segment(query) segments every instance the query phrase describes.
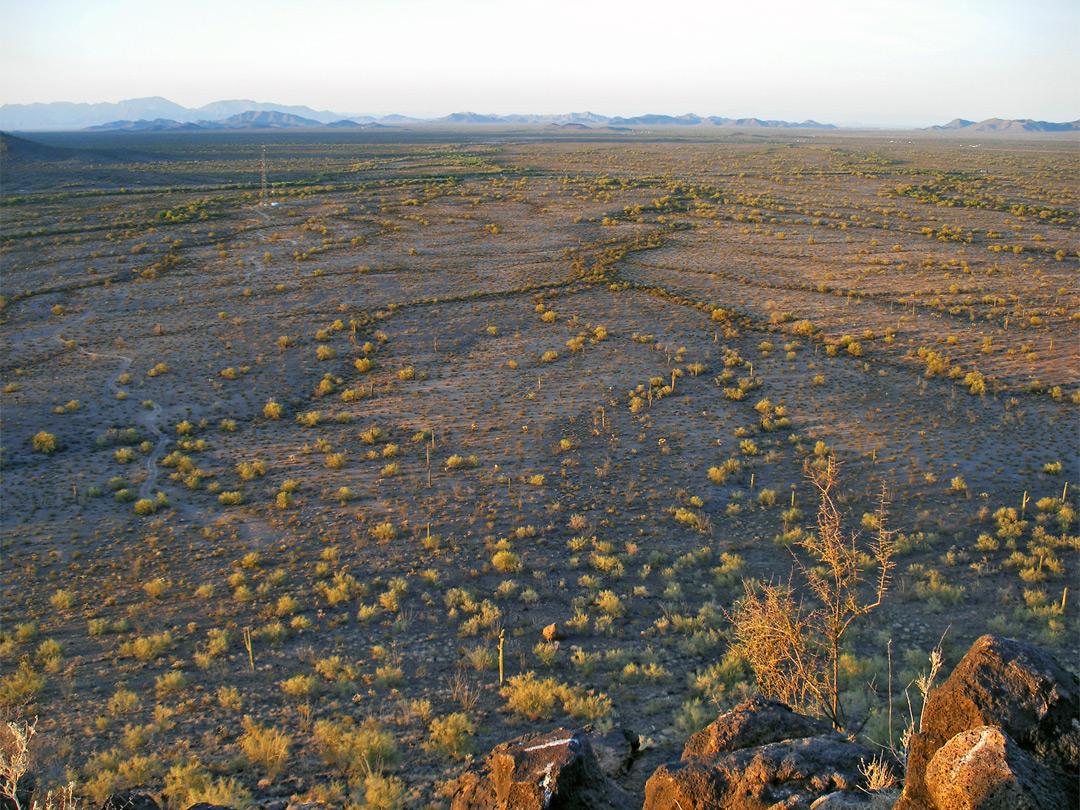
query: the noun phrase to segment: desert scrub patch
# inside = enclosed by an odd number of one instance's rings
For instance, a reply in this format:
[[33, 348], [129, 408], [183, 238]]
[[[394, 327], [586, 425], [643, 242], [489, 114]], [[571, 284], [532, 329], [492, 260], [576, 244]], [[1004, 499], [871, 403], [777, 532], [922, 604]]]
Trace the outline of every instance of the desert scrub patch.
[[61, 444], [55, 435], [44, 431], [36, 433], [32, 438], [32, 449], [36, 452], [48, 455], [57, 451]]
[[354, 665], [345, 661], [339, 656], [332, 656], [315, 661], [315, 671], [326, 680], [339, 685], [348, 686], [359, 677], [359, 671]]
[[953, 585], [948, 583], [945, 576], [936, 569], [932, 569], [923, 573], [919, 581], [915, 584], [914, 593], [917, 598], [928, 602], [933, 611], [938, 612], [945, 608], [958, 604], [963, 597], [966, 589], [962, 586]]
[[535, 672], [530, 671], [510, 678], [500, 693], [507, 701], [507, 708], [519, 718], [531, 722], [552, 717], [558, 708], [575, 719], [589, 720], [599, 727], [610, 725], [611, 703], [606, 695], [587, 691], [580, 687], [572, 687], [551, 677], [538, 679]]
[[359, 725], [350, 716], [339, 719], [326, 719], [317, 721], [312, 729], [316, 747], [325, 764], [346, 778], [353, 779], [394, 767], [400, 763], [400, 753], [394, 736], [372, 718]]
[[424, 744], [424, 748], [455, 760], [464, 758], [474, 752], [475, 748], [472, 738], [476, 731], [476, 725], [465, 713], [455, 712], [440, 718], [433, 719], [429, 727], [430, 737]]
[[628, 609], [626, 604], [613, 590], [601, 590], [596, 596], [593, 601], [597, 611], [603, 615], [608, 616], [613, 618], [625, 616]]
[[375, 526], [369, 529], [369, 535], [375, 540], [381, 542], [389, 542], [395, 540], [398, 536], [398, 530], [389, 520], [375, 525]]
[[380, 441], [387, 439], [387, 433], [377, 426], [371, 426], [360, 433], [360, 439], [363, 444], [368, 445], [373, 445]]
[[396, 664], [389, 663], [376, 668], [375, 676], [371, 681], [372, 686], [377, 690], [383, 691], [395, 688], [401, 685], [404, 680], [404, 672], [402, 668]]
[[275, 616], [284, 617], [290, 616], [298, 612], [301, 608], [300, 602], [293, 596], [287, 594], [279, 597], [274, 609]]
[[46, 676], [35, 671], [28, 661], [24, 660], [19, 665], [16, 670], [0, 678], [0, 706], [12, 707], [21, 706], [32, 703], [45, 686]]
[[75, 595], [72, 591], [63, 589], [58, 589], [49, 599], [50, 604], [58, 611], [67, 611], [75, 604]]
[[[461, 623], [458, 633], [459, 637], [466, 637], [475, 636], [485, 631], [490, 635], [495, 635], [496, 628], [500, 625], [502, 618], [501, 610], [490, 600], [484, 599], [474, 610], [473, 615]], [[455, 618], [457, 614], [453, 611], [449, 611], [450, 618]]]
[[138, 637], [121, 645], [120, 650], [121, 655], [135, 658], [141, 661], [153, 661], [162, 656], [173, 647], [174, 640], [169, 630], [161, 633]]
[[501, 573], [514, 573], [519, 572], [522, 568], [521, 560], [517, 554], [509, 550], [500, 550], [493, 555], [492, 560], [492, 564], [495, 569]]
[[477, 456], [473, 455], [467, 457], [455, 454], [450, 456], [446, 461], [445, 465], [448, 470], [469, 469], [473, 469], [477, 467], [479, 463]]
[[140, 709], [140, 703], [136, 693], [123, 687], [118, 687], [108, 702], [107, 709], [112, 716], [132, 714], [136, 712]]
[[357, 596], [366, 594], [367, 590], [366, 586], [361, 586], [353, 576], [346, 572], [336, 572], [330, 582], [321, 581], [316, 584], [315, 590], [326, 599], [327, 603], [332, 607], [347, 603]]
[[290, 678], [280, 682], [280, 686], [285, 695], [295, 698], [307, 698], [316, 695], [318, 691], [318, 683], [313, 675], [300, 673]]
[[280, 420], [284, 412], [284, 407], [273, 399], [271, 399], [263, 406], [263, 414], [266, 419], [271, 420]]
[[250, 793], [237, 779], [229, 777], [213, 777], [196, 757], [186, 762], [178, 762], [171, 767], [165, 778], [165, 794], [171, 799], [173, 806], [186, 807], [201, 803], [235, 808], [235, 810], [246, 810], [252, 806], [253, 800]]
[[268, 727], [258, 723], [249, 715], [245, 715], [242, 722], [243, 732], [239, 740], [241, 751], [249, 763], [260, 766], [265, 770], [268, 778], [272, 781], [282, 772], [290, 760], [292, 740], [284, 733], [273, 727]]
[[175, 670], [158, 676], [155, 680], [155, 694], [159, 697], [163, 697], [185, 691], [188, 685], [187, 679], [183, 672]]
[[265, 462], [261, 460], [255, 460], [253, 461], [244, 461], [237, 464], [235, 469], [238, 476], [245, 481], [251, 481], [266, 474], [268, 468]]
[[742, 468], [742, 462], [738, 459], [734, 458], [730, 458], [718, 466], [710, 467], [707, 472], [710, 481], [715, 484], [725, 484], [732, 477], [738, 474]]

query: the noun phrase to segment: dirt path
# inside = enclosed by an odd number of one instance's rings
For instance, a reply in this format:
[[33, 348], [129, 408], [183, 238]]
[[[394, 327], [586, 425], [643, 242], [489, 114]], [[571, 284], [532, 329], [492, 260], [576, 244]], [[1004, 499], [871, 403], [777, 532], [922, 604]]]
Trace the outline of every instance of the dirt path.
[[[163, 409], [155, 402], [151, 411], [140, 415], [138, 419], [157, 439], [153, 449], [146, 461], [145, 467], [147, 475], [140, 487], [140, 498], [146, 499], [150, 498], [157, 482], [158, 471], [157, 462], [164, 450], [169, 438], [159, 429], [158, 422]], [[129, 356], [117, 354], [107, 354], [91, 351], [76, 343], [74, 347], [78, 352], [94, 360], [120, 360], [120, 368], [106, 380], [106, 385], [115, 396], [120, 392], [119, 379], [130, 367], [133, 361]], [[54, 330], [51, 337], [66, 347], [74, 342], [63, 339], [60, 332], [69, 326], [73, 327], [89, 319], [93, 312], [86, 312], [75, 320], [61, 325]]]
[[161, 457], [169, 438], [159, 429], [158, 422], [162, 410], [159, 404], [154, 401], [152, 412], [141, 414], [141, 420], [157, 439], [154, 448], [146, 462], [147, 476], [141, 484], [139, 494], [141, 499], [150, 499], [157, 482], [158, 473], [157, 460]]

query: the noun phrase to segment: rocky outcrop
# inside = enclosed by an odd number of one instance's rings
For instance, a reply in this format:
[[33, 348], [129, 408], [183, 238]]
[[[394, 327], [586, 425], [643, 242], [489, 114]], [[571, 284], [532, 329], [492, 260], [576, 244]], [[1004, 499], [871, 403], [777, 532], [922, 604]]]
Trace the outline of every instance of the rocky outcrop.
[[959, 733], [936, 752], [927, 767], [924, 779], [929, 798], [939, 810], [1051, 810], [1069, 806], [1064, 790], [1052, 774], [1018, 746], [1012, 738], [998, 727], [982, 726]]
[[483, 764], [462, 776], [451, 798], [451, 810], [568, 810], [572, 808], [595, 808], [599, 810], [630, 810], [637, 806], [601, 769], [586, 731], [559, 729], [545, 734], [531, 734], [496, 747]]
[[[1076, 774], [1080, 771], [1080, 682], [1052, 656], [1039, 648], [1008, 639], [987, 635], [978, 639], [944, 684], [930, 695], [923, 715], [921, 732], [912, 736], [904, 792], [896, 810], [928, 810], [961, 807], [995, 807], [1000, 805], [977, 803], [975, 793], [961, 803], [950, 786], [942, 784], [942, 775], [954, 772], [958, 766], [953, 762], [955, 751], [964, 749], [973, 756], [965, 762], [964, 778], [975, 786], [980, 780], [1020, 786], [1028, 783], [1000, 775], [997, 768], [1006, 768], [1019, 779], [1028, 771], [1026, 762], [1017, 752], [1023, 752], [1067, 798], [1067, 806], [1077, 807], [1078, 794]], [[959, 735], [986, 727], [998, 730], [981, 737], [982, 746], [970, 736], [962, 736], [942, 757], [931, 773], [930, 766], [937, 755]], [[983, 762], [988, 770], [981, 774], [967, 769], [974, 762]], [[935, 795], [927, 787], [933, 778], [940, 784]], [[1041, 787], [1036, 793], [1025, 792], [1026, 801], [1045, 793]], [[1001, 752], [995, 760], [990, 754], [995, 749]]]
[[796, 713], [784, 704], [756, 696], [742, 703], [690, 737], [685, 746], [682, 756], [683, 760], [715, 753], [734, 751], [782, 741], [831, 734], [833, 730], [829, 723]]
[[644, 810], [716, 810], [764, 810], [781, 806], [786, 810], [807, 809], [828, 793], [852, 791], [861, 783], [860, 766], [874, 757], [870, 751], [838, 734], [826, 724], [791, 711], [786, 705], [755, 697], [723, 715], [688, 741], [681, 760], [661, 766], [647, 782]]

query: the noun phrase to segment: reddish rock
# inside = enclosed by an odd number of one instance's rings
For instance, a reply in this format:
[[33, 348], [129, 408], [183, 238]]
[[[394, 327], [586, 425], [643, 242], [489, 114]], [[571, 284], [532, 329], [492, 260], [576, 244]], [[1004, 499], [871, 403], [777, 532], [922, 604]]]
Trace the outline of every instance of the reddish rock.
[[896, 810], [929, 810], [934, 807], [924, 779], [928, 764], [941, 747], [961, 732], [984, 726], [997, 726], [1041, 765], [1055, 773], [1073, 808], [1077, 806], [1078, 793], [1076, 775], [1080, 770], [1080, 682], [1050, 654], [1038, 648], [1009, 639], [986, 635], [977, 640], [944, 684], [929, 695], [920, 732], [913, 736], [909, 751], [904, 792]]
[[829, 723], [794, 712], [785, 704], [755, 696], [721, 715], [707, 727], [696, 733], [687, 741], [682, 756], [683, 760], [714, 753], [729, 752], [780, 741], [832, 734], [833, 730]]
[[527, 735], [493, 749], [484, 767], [470, 772], [461, 778], [452, 797], [451, 810], [568, 810], [572, 808], [595, 808], [599, 810], [630, 810], [637, 805], [603, 774], [592, 750], [587, 731], [559, 729], [550, 733]]
[[771, 807], [789, 810], [807, 810], [820, 796], [839, 790], [854, 790], [861, 781], [859, 766], [873, 755], [861, 746], [831, 732], [827, 735], [770, 743], [756, 747], [743, 748], [727, 753], [712, 753], [661, 766], [647, 782], [644, 810], [766, 810]]
[[1052, 773], [1020, 748], [1013, 739], [996, 726], [981, 726], [956, 735], [934, 754], [926, 769], [925, 784], [929, 795], [937, 810], [1054, 810], [1069, 806], [1064, 790]]

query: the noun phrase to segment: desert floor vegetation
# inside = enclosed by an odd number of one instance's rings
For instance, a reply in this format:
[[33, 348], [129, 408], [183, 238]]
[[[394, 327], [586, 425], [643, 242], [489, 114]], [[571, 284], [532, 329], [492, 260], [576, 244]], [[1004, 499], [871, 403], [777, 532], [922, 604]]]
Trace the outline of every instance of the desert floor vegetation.
[[[246, 137], [41, 136], [97, 157], [82, 165], [11, 147], [4, 154], [1, 333], [3, 379], [0, 712], [14, 722], [38, 717], [33, 743], [46, 782], [97, 800], [124, 786], [249, 803], [261, 781], [300, 777], [310, 798], [434, 808], [469, 758], [537, 723], [626, 726], [645, 736], [645, 758], [676, 759], [687, 736], [755, 688], [751, 655], [733, 627], [748, 593], [815, 606], [816, 474], [840, 470], [831, 497], [846, 537], [859, 532], [860, 606], [882, 601], [843, 632], [822, 673], [827, 715], [882, 745], [901, 735], [910, 685], [943, 635], [944, 670], [984, 631], [1029, 638], [1075, 661], [1080, 609], [1068, 586], [1078, 574], [1076, 429], [1080, 395], [1077, 205], [1073, 143], [1051, 140], [973, 149], [931, 137], [842, 134], [638, 138], [628, 134], [481, 138], [347, 134]], [[863, 541], [889, 535], [888, 588], [876, 588], [882, 559]], [[272, 197], [258, 198], [264, 144]]]

